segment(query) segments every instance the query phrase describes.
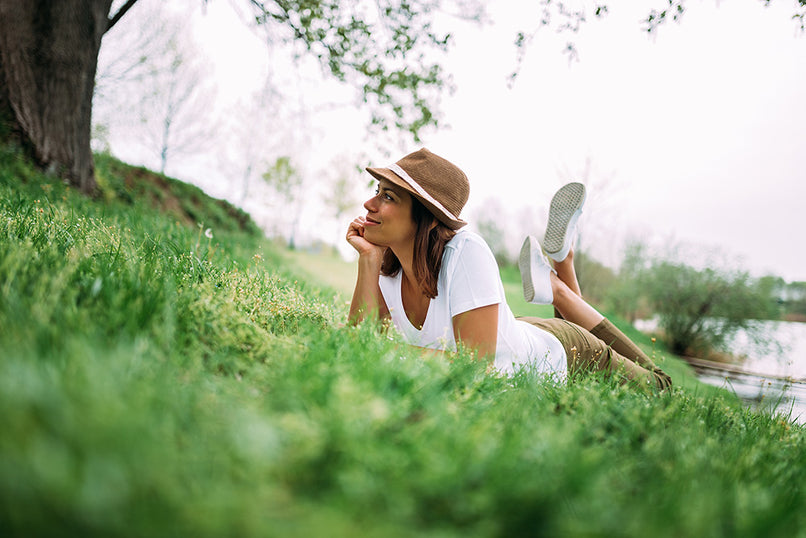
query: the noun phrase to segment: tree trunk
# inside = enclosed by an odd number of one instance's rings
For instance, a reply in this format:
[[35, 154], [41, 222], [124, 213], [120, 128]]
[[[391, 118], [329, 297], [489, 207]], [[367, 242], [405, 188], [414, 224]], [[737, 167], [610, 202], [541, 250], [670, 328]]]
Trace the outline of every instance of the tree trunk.
[[91, 109], [98, 55], [102, 37], [109, 27], [108, 17], [112, 0], [0, 0], [0, 121], [5, 118], [12, 134], [18, 137], [32, 158], [46, 170], [57, 174], [87, 194], [95, 191], [94, 165], [90, 148], [91, 126]]

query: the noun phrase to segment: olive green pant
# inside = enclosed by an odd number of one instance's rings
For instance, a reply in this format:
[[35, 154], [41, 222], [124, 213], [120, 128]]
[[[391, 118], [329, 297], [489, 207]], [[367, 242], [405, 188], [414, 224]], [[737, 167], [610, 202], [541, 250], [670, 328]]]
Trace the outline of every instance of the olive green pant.
[[600, 371], [610, 375], [617, 374], [625, 381], [633, 381], [639, 384], [651, 384], [662, 390], [671, 386], [671, 378], [660, 370], [644, 352], [606, 318], [589, 331], [575, 324], [559, 318], [546, 319], [533, 317], [523, 317], [518, 319], [525, 321], [553, 335], [560, 341], [566, 353], [569, 372], [572, 377], [582, 372]]

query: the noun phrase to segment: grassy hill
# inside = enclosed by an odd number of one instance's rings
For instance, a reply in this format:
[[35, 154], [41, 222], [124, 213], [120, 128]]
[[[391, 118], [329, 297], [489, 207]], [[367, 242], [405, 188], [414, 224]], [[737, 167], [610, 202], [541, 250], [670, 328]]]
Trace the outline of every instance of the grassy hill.
[[188, 185], [100, 156], [97, 165], [103, 199], [89, 200], [35, 170], [12, 149], [1, 148], [0, 159], [0, 536], [559, 536], [804, 536], [806, 497], [801, 486], [806, 479], [806, 433], [802, 427], [742, 408], [734, 398], [695, 382], [685, 366], [658, 349], [656, 357], [679, 383], [674, 392], [650, 397], [595, 377], [557, 386], [526, 371], [510, 379], [486, 375], [482, 366], [463, 354], [450, 361], [427, 359], [374, 326], [342, 327], [348, 298], [339, 282], [349, 281], [349, 269], [334, 259], [290, 257], [266, 242], [246, 215]]

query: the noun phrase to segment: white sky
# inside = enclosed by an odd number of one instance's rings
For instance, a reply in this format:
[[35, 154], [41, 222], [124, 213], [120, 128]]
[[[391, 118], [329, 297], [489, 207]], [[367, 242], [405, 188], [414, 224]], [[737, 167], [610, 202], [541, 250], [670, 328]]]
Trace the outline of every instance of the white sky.
[[[451, 127], [424, 134], [422, 144], [409, 143], [392, 151], [392, 161], [422, 145], [460, 165], [471, 180], [471, 197], [464, 214], [468, 220], [493, 205], [500, 207], [500, 221], [509, 229], [518, 245], [524, 233], [536, 233], [553, 191], [568, 179], [582, 179], [588, 167], [589, 200], [582, 224], [582, 245], [601, 260], [614, 265], [625, 238], [636, 238], [658, 244], [683, 242], [718, 248], [739, 266], [758, 275], [768, 273], [806, 282], [806, 171], [806, 35], [800, 35], [792, 18], [794, 1], [764, 9], [760, 1], [717, 3], [713, 1], [689, 2], [682, 23], [666, 23], [654, 37], [643, 32], [641, 22], [653, 2], [614, 2], [606, 19], [587, 22], [579, 35], [561, 35], [542, 27], [530, 45], [513, 89], [506, 82], [516, 63], [515, 35], [518, 30], [532, 31], [540, 19], [535, 0], [496, 1], [489, 11], [494, 24], [481, 27], [451, 19], [440, 22], [455, 34], [455, 45], [443, 64], [453, 78], [457, 92], [442, 99], [442, 121]], [[261, 84], [267, 72], [265, 46], [230, 13], [230, 3], [210, 2], [207, 16], [195, 18], [204, 48], [214, 63], [221, 99], [244, 98]], [[304, 156], [313, 175], [335, 156], [368, 154], [366, 164], [381, 165], [391, 161], [363, 137], [364, 119], [356, 109], [306, 113], [292, 137], [296, 153]], [[188, 174], [214, 195], [233, 199], [232, 181], [199, 176], [198, 169]], [[561, 50], [568, 39], [575, 40], [581, 59], [571, 64]], [[316, 207], [309, 206], [301, 230], [310, 233], [316, 228]], [[320, 100], [314, 87], [299, 90], [307, 103]], [[168, 170], [184, 180], [183, 170]], [[339, 237], [338, 229], [324, 236]]]

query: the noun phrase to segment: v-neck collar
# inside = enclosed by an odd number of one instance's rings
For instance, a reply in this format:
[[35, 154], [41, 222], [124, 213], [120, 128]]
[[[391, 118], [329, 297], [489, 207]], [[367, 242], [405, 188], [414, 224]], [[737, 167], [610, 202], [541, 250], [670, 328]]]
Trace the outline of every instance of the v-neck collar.
[[402, 294], [403, 271], [401, 269], [398, 274], [397, 292], [400, 304], [403, 309], [403, 318], [410, 328], [415, 331], [420, 332], [424, 329], [428, 321], [431, 310], [433, 299], [429, 299], [425, 317], [423, 320], [422, 326], [419, 328], [413, 324], [405, 311], [405, 305], [403, 301]]

